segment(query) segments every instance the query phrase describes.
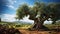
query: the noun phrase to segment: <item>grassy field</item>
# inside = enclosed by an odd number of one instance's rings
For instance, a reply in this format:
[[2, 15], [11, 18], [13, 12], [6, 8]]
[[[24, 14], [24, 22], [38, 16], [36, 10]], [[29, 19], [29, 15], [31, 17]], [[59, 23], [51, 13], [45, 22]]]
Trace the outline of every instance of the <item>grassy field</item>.
[[[27, 29], [33, 24], [27, 23], [18, 23], [6, 22], [0, 22], [0, 24], [7, 27], [11, 28], [11, 27], [15, 28], [19, 29], [17, 28], [23, 29]], [[7, 26], [7, 25], [8, 25], [9, 26]]]
[[[8, 24], [8, 27], [13, 27], [18, 29], [19, 28], [23, 29], [27, 29], [33, 26], [33, 24], [27, 23], [18, 23], [14, 22], [16, 23], [12, 22], [0, 22], [1, 25], [7, 26]], [[57, 27], [60, 26], [60, 24], [45, 24], [44, 26], [48, 27], [50, 29], [54, 28], [56, 25]]]
[[[28, 24], [24, 23], [24, 24], [19, 23], [21, 24], [16, 23], [6, 22], [0, 22], [0, 24], [9, 28], [13, 28], [12, 27], [19, 30], [22, 34], [60, 34], [60, 32], [52, 31], [36, 31], [38, 30], [34, 31], [29, 31], [28, 28], [30, 28], [34, 25], [32, 24]], [[60, 26], [60, 24], [45, 24], [45, 26], [49, 28], [50, 29], [56, 28], [53, 26]]]

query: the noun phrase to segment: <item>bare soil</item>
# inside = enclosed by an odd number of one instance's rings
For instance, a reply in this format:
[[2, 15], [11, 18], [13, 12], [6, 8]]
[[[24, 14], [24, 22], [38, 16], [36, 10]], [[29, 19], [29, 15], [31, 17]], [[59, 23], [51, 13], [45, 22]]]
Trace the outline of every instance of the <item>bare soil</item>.
[[24, 30], [18, 30], [23, 34], [60, 34], [60, 32], [48, 31], [36, 31], [38, 30], [34, 31]]

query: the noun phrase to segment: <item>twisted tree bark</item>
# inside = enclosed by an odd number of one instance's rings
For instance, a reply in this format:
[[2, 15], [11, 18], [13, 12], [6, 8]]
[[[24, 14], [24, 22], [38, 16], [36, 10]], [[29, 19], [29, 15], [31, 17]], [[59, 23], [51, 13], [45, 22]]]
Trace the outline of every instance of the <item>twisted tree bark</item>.
[[36, 30], [48, 30], [48, 28], [43, 25], [44, 21], [49, 18], [35, 18], [34, 21], [34, 26], [32, 28]]

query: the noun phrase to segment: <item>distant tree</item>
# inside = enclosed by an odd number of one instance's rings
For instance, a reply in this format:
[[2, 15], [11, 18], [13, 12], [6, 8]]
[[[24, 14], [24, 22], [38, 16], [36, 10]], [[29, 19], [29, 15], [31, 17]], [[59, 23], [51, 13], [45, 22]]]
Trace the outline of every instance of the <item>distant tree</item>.
[[1, 23], [1, 19], [0, 17], [0, 21]]
[[60, 15], [59, 17], [60, 13], [60, 4], [52, 3], [54, 4], [49, 4], [45, 5], [44, 3], [36, 2], [35, 3], [33, 6], [34, 7], [30, 7], [26, 4], [21, 5], [17, 10], [16, 12], [17, 18], [18, 19], [20, 20], [21, 19], [25, 16], [29, 15], [29, 19], [34, 20], [34, 24], [33, 28], [38, 29], [44, 29], [43, 22], [44, 24], [44, 21], [49, 19], [50, 17], [52, 20], [54, 25], [55, 21], [58, 21], [56, 20], [60, 19]]

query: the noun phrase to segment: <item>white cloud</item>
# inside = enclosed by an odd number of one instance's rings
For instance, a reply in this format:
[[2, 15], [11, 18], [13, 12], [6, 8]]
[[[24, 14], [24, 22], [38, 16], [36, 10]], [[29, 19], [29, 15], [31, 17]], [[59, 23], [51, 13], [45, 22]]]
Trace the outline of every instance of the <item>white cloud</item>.
[[16, 7], [13, 5], [18, 2], [15, 0], [8, 0], [8, 4], [6, 6], [15, 10], [16, 10]]
[[33, 20], [29, 20], [29, 14], [28, 16], [23, 18], [24, 19], [19, 21], [22, 21], [31, 23], [35, 22]]
[[17, 9], [12, 5], [5, 5], [8, 6], [10, 8], [15, 9], [13, 10]]
[[4, 14], [3, 13], [2, 21], [4, 21], [11, 22], [16, 21], [15, 16], [16, 15]]
[[17, 1], [14, 1], [14, 3], [17, 3]]
[[44, 24], [52, 24], [53, 21], [46, 21], [48, 20], [44, 21]]
[[9, 4], [13, 4], [12, 5], [15, 3], [17, 3], [17, 1], [15, 0], [8, 0]]
[[29, 7], [33, 7], [33, 5], [29, 5]]
[[[6, 14], [1, 15], [3, 16], [2, 19], [2, 21], [6, 21], [9, 22], [18, 21], [15, 19], [16, 15]], [[32, 23], [34, 21], [27, 19], [30, 17], [28, 16], [26, 17], [24, 17], [23, 20], [21, 20], [19, 21], [28, 22]]]

